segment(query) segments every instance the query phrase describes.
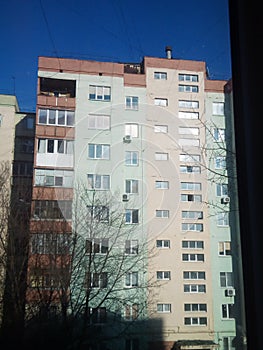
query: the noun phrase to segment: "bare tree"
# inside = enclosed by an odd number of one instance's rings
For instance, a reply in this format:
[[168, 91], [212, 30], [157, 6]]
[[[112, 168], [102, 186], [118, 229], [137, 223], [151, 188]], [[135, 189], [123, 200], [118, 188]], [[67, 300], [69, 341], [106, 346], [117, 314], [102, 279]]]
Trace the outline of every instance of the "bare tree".
[[[27, 328], [28, 340], [34, 332], [39, 343], [39, 335], [43, 336], [43, 342], [56, 343], [64, 349], [73, 349], [92, 348], [99, 345], [106, 346], [110, 349], [120, 347], [125, 338], [133, 336], [142, 337], [145, 332], [146, 321], [149, 315], [148, 294], [155, 282], [147, 275], [147, 261], [151, 256], [146, 235], [141, 225], [127, 224], [129, 215], [139, 216], [138, 211], [131, 213], [125, 210], [125, 206], [111, 194], [104, 194], [94, 190], [90, 191], [83, 185], [79, 184], [75, 190], [75, 198], [72, 205], [72, 226], [66, 219], [60, 220], [64, 224], [56, 228], [57, 223], [46, 221], [45, 213], [39, 215], [36, 232], [31, 235], [29, 266], [27, 317]], [[61, 207], [61, 214], [64, 218], [68, 217], [67, 209]], [[57, 332], [52, 332], [51, 324], [53, 328]], [[46, 339], [48, 333], [51, 339]]]

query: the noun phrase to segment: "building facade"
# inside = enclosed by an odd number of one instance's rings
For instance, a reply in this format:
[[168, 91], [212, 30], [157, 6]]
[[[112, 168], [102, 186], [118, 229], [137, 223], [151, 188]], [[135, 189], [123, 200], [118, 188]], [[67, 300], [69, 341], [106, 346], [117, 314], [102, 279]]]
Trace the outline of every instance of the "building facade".
[[[32, 213], [30, 228], [31, 232], [29, 255], [27, 309], [33, 309], [39, 300], [46, 301], [48, 295], [52, 305], [59, 304], [76, 316], [77, 302], [83, 300], [88, 324], [94, 324], [93, 335], [99, 330], [100, 335], [87, 345], [94, 349], [107, 345], [109, 349], [235, 349], [238, 308], [235, 303], [235, 282], [238, 278], [234, 274], [231, 245], [232, 235], [239, 236], [237, 220], [231, 209], [231, 193], [236, 191], [233, 171], [234, 163], [230, 161], [228, 146], [233, 151], [231, 140], [231, 112], [226, 81], [212, 81], [207, 76], [205, 62], [173, 59], [169, 47], [166, 58], [145, 57], [140, 64], [89, 61], [59, 58], [39, 57], [37, 94]], [[81, 246], [86, 248], [82, 260], [76, 253]], [[72, 241], [76, 244], [72, 256]]]

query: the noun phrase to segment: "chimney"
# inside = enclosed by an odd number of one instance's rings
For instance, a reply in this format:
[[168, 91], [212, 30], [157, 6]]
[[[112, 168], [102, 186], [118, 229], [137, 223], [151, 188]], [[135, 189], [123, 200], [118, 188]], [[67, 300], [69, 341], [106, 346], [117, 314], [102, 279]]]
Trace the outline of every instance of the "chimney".
[[166, 55], [167, 59], [171, 59], [172, 57], [172, 47], [171, 46], [167, 46], [165, 47]]

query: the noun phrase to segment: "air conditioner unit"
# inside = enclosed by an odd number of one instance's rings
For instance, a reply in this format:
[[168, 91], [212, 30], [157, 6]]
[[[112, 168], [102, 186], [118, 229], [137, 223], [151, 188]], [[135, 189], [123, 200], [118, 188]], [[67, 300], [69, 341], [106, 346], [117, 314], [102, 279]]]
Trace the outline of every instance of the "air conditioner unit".
[[225, 295], [231, 297], [231, 296], [235, 296], [235, 289], [234, 288], [230, 288], [225, 290]]
[[221, 202], [222, 204], [226, 204], [230, 202], [230, 197], [226, 196], [221, 198]]
[[129, 200], [128, 195], [129, 194], [123, 194], [122, 199], [125, 203], [126, 202]]
[[131, 135], [125, 135], [123, 138], [123, 142], [128, 143], [130, 143], [132, 139]]

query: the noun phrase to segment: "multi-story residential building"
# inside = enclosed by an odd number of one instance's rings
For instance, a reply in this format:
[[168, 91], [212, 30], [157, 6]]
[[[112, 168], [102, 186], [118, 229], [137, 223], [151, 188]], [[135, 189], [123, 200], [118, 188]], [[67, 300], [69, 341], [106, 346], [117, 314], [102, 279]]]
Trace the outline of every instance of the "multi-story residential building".
[[0, 303], [1, 311], [1, 326], [5, 333], [13, 324], [15, 328], [19, 326], [24, 317], [23, 311], [24, 307], [25, 292], [24, 275], [27, 263], [28, 229], [32, 187], [34, 144], [34, 133], [35, 114], [22, 112], [20, 110], [16, 97], [12, 95], [0, 95], [0, 183], [0, 242], [1, 262], [0, 266], [1, 272]]
[[[79, 308], [88, 315], [87, 323], [96, 325], [91, 331], [95, 341], [87, 344], [94, 350], [106, 344], [109, 349], [233, 349], [237, 343], [237, 323], [238, 307], [235, 303], [236, 281], [242, 276], [234, 276], [231, 245], [232, 237], [239, 234], [235, 210], [229, 215], [231, 188], [235, 190], [235, 177], [228, 177], [235, 163], [228, 161], [228, 144], [225, 137], [232, 134], [231, 115], [228, 108], [225, 87], [228, 81], [213, 81], [208, 78], [205, 62], [199, 61], [173, 59], [168, 46], [166, 58], [145, 57], [140, 64], [89, 61], [61, 58], [39, 57], [38, 74], [31, 236], [28, 276], [27, 310], [41, 299], [47, 310], [59, 304], [62, 312], [64, 307], [73, 315], [78, 301], [84, 302]], [[81, 237], [86, 257], [79, 261], [79, 255], [72, 253], [72, 241], [76, 253]], [[94, 336], [99, 329], [99, 338]]]

